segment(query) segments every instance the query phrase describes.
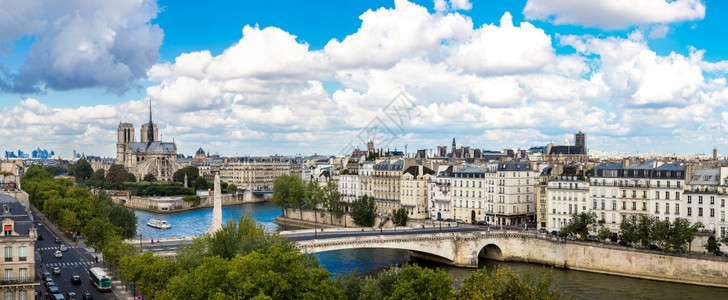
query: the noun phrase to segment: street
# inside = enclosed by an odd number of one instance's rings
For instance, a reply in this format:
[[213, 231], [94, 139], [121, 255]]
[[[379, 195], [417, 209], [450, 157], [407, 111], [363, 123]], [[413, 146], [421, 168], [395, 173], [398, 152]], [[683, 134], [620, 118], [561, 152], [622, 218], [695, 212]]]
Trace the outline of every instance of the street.
[[[42, 277], [43, 272], [48, 272], [52, 274], [54, 266], [61, 268], [61, 274], [51, 276], [56, 285], [65, 298], [68, 292], [75, 292], [78, 299], [82, 299], [83, 293], [87, 291], [92, 293], [95, 299], [117, 299], [112, 293], [99, 293], [92, 284], [89, 279], [88, 269], [95, 265], [95, 260], [86, 250], [75, 245], [67, 245], [69, 250], [62, 252], [63, 256], [59, 258], [54, 257], [54, 252], [59, 249], [60, 245], [54, 242], [56, 236], [49, 231], [45, 226], [37, 228], [38, 234], [43, 236], [43, 240], [36, 241], [36, 252], [40, 255], [40, 259], [37, 259], [37, 267], [36, 271], [39, 276], [41, 285], [39, 287], [41, 293], [48, 291], [45, 285], [45, 281]], [[70, 282], [73, 275], [79, 275], [81, 278], [81, 283], [75, 285]]]

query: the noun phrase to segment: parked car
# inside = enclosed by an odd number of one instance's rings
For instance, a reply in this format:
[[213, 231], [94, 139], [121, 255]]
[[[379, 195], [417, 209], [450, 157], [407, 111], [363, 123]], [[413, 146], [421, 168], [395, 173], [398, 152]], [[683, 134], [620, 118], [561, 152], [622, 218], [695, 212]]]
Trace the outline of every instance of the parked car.
[[489, 224], [485, 221], [477, 221], [476, 224], [477, 225], [487, 226]]
[[43, 278], [46, 279], [51, 279], [52, 281], [51, 274], [52, 273], [45, 271], [47, 272], [43, 272]]
[[588, 235], [586, 238], [587, 241], [598, 242], [600, 242], [599, 238], [596, 236], [592, 235]]
[[43, 240], [44, 239], [43, 236], [44, 235], [38, 234], [37, 240]]
[[629, 247], [630, 247], [630, 244], [622, 240], [620, 240], [618, 244], [622, 246]]
[[555, 230], [554, 230], [550, 232], [552, 233], [551, 234], [554, 236], [558, 236], [559, 232]]
[[454, 220], [450, 218], [448, 218], [443, 221], [447, 222], [454, 222]]
[[685, 254], [686, 252], [687, 251], [683, 248], [678, 248], [674, 249], [674, 252], [677, 253]]
[[93, 294], [89, 293], [91, 292], [86, 291], [82, 296], [82, 299], [85, 300], [93, 300]]
[[57, 258], [61, 258], [63, 256], [61, 251], [60, 250], [56, 250], [54, 254], [55, 257]]
[[457, 219], [454, 221], [458, 224], [463, 224], [463, 220], [459, 219]]
[[66, 300], [66, 299], [62, 294], [58, 293], [59, 294], [52, 294], [52, 299], [55, 300]]
[[77, 284], [81, 284], [81, 277], [78, 275], [73, 275], [71, 279], [71, 283], [76, 285]]
[[648, 247], [648, 249], [652, 250], [661, 251], [662, 249], [662, 248], [658, 246], [653, 244], [649, 244]]
[[536, 231], [540, 234], [541, 234], [545, 235], [549, 233], [548, 232], [545, 228], [540, 228]]
[[78, 299], [75, 292], [68, 292], [66, 295], [66, 300], [76, 300]]
[[60, 275], [61, 273], [61, 269], [58, 267], [54, 267], [53, 270], [53, 274], [56, 275]]
[[714, 253], [715, 256], [724, 256], [722, 257], [728, 256], [728, 254], [726, 254], [726, 253], [719, 250], [715, 250]]
[[55, 238], [54, 242], [57, 244], [61, 244], [62, 242], [63, 241], [59, 238]]
[[49, 286], [55, 285], [53, 279], [49, 276], [52, 276], [49, 274], [51, 273], [45, 272], [48, 273], [48, 277], [45, 277], [45, 283], [46, 287], [51, 287]]
[[59, 248], [60, 248], [60, 251], [67, 251], [68, 249], [68, 247], [66, 246], [67, 245], [61, 244]]
[[575, 236], [571, 235], [573, 234], [568, 234], [566, 237], [567, 240], [572, 240], [572, 241], [576, 240]]

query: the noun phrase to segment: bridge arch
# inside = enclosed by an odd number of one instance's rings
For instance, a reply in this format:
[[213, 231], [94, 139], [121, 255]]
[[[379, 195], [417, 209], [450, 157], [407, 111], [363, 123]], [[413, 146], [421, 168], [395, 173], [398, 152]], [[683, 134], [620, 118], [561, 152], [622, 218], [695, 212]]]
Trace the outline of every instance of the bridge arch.
[[503, 252], [499, 246], [493, 243], [489, 243], [481, 248], [479, 252], [478, 257], [480, 259], [487, 259], [499, 261], [503, 261], [504, 260], [503, 256]]

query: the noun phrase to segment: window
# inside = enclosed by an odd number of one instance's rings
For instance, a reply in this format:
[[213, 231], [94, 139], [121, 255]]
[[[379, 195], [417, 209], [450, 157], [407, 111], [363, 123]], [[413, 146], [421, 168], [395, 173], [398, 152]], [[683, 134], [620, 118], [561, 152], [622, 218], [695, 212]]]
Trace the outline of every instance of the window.
[[[675, 198], [676, 200], [680, 200], [680, 192], [675, 192]], [[679, 185], [678, 186], [679, 188]]]
[[670, 207], [669, 203], [666, 203], [665, 206], [665, 214], [669, 214], [670, 212]]
[[690, 204], [691, 204], [692, 200], [691, 198], [693, 198], [691, 196], [687, 196], [687, 203]]
[[[659, 191], [656, 191], [655, 194], [655, 199], [659, 199], [660, 198], [659, 193]], [[659, 184], [659, 181], [658, 182]]]
[[725, 199], [721, 199], [721, 207], [725, 207]]
[[26, 261], [27, 259], [27, 255], [26, 251], [27, 247], [25, 246], [20, 246], [19, 245], [18, 250], [19, 261]]
[[4, 235], [6, 235], [7, 236], [12, 235], [13, 225], [9, 224], [8, 225], [4, 225]]
[[703, 208], [701, 207], [699, 208], [698, 209], [698, 216], [701, 217], [703, 216]]
[[725, 221], [725, 211], [721, 211], [721, 221]]
[[13, 280], [13, 269], [5, 269], [4, 279], [7, 280]]
[[18, 279], [23, 281], [29, 279], [28, 276], [27, 268], [20, 268], [19, 270]]
[[643, 191], [642, 196], [642, 198], [647, 198], [647, 191]]
[[715, 216], [715, 212], [714, 208], [710, 208], [710, 217], [714, 217]]
[[601, 201], [601, 209], [604, 210], [605, 208], [605, 201], [603, 198]]
[[11, 262], [12, 260], [12, 247], [7, 246], [4, 248], [5, 258], [5, 262]]
[[646, 202], [642, 202], [642, 209], [643, 211], [647, 211], [647, 207]]
[[633, 201], [632, 204], [632, 210], [636, 210], [636, 202]]
[[14, 292], [11, 290], [7, 290], [4, 295], [5, 299], [6, 300], [13, 300], [14, 298]]
[[679, 215], [680, 213], [680, 206], [679, 204], [675, 204], [675, 215]]
[[655, 203], [655, 213], [658, 214], [659, 214], [659, 203]]
[[622, 201], [622, 210], [626, 210], [626, 201]]
[[617, 202], [616, 200], [612, 200], [612, 210], [617, 210]]
[[687, 209], [687, 216], [692, 216], [692, 209], [693, 208], [689, 207]]
[[703, 196], [698, 196], [698, 204], [703, 204]]
[[666, 191], [665, 194], [665, 199], [669, 200], [670, 199], [670, 195], [669, 197], [670, 194], [669, 191]]
[[715, 203], [715, 201], [714, 196], [710, 196], [710, 205], [714, 205]]

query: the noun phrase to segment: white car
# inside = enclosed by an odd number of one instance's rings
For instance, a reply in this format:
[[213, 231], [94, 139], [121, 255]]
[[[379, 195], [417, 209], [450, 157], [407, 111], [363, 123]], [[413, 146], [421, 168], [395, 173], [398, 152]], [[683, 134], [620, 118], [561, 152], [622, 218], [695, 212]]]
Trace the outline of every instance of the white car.
[[55, 257], [57, 258], [61, 258], [62, 256], [62, 252], [58, 250], [56, 250], [54, 254]]
[[68, 249], [69, 248], [65, 245], [61, 244], [60, 247], [60, 251], [67, 251]]

